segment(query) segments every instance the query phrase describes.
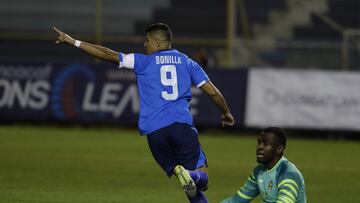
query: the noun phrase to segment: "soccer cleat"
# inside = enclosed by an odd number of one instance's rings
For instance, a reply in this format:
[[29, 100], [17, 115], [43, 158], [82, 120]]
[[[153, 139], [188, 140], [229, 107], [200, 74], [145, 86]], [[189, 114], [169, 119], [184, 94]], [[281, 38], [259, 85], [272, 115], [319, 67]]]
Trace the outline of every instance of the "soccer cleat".
[[185, 193], [190, 197], [194, 197], [196, 195], [197, 191], [196, 185], [192, 178], [190, 176], [188, 172], [183, 166], [179, 165], [177, 165], [176, 167], [175, 165], [174, 172], [175, 176], [177, 177], [181, 184]]

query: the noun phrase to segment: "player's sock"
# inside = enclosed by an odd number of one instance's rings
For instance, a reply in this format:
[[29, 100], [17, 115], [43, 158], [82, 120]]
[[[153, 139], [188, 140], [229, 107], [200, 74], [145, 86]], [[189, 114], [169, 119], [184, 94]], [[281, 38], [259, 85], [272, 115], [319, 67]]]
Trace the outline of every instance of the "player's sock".
[[191, 177], [194, 181], [196, 185], [199, 190], [204, 191], [207, 189], [208, 181], [208, 174], [205, 172], [198, 170], [194, 170], [196, 171], [189, 171], [189, 173]]
[[208, 201], [206, 197], [203, 192], [199, 191], [198, 190], [196, 196], [192, 197], [187, 196], [189, 197], [188, 198], [190, 202], [191, 203], [208, 203]]

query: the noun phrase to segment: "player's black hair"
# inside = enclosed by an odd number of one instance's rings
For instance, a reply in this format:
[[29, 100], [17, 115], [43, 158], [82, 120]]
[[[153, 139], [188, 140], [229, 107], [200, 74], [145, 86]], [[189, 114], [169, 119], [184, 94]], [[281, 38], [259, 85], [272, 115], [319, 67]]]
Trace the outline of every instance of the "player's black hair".
[[285, 137], [287, 137], [286, 133], [282, 128], [278, 127], [268, 127], [264, 129], [263, 132], [269, 133], [273, 133], [277, 139], [279, 143], [279, 145], [284, 145], [284, 147], [286, 146], [286, 142], [287, 138]]
[[171, 42], [172, 38], [172, 32], [170, 28], [167, 24], [163, 23], [157, 23], [149, 25], [145, 32], [146, 33], [159, 32], [165, 39], [166, 40]]

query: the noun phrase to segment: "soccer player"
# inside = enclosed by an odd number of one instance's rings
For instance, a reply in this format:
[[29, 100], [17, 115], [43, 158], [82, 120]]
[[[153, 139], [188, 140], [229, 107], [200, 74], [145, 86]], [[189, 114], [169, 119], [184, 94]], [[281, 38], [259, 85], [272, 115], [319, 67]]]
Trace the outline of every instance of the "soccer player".
[[256, 159], [259, 164], [254, 170], [242, 187], [232, 196], [220, 202], [223, 203], [247, 203], [260, 194], [264, 203], [306, 203], [305, 187], [304, 180], [302, 175], [295, 165], [286, 159], [283, 154], [286, 146], [286, 134], [281, 128], [275, 127], [270, 127], [263, 130], [257, 139]]
[[124, 68], [133, 69], [137, 78], [137, 83], [140, 100], [140, 109], [138, 125], [139, 129], [141, 135], [147, 135], [148, 144], [154, 158], [170, 178], [174, 174], [180, 182], [190, 202], [208, 202], [203, 192], [207, 189], [208, 178], [207, 171], [207, 161], [198, 139], [198, 133], [193, 124], [193, 119], [189, 107], [189, 102], [191, 99], [191, 93], [190, 88], [192, 84], [200, 88], [210, 96], [222, 113], [222, 125], [234, 125], [234, 118], [230, 112], [225, 100], [221, 93], [212, 83], [207, 75], [199, 65], [184, 54], [176, 50], [171, 48], [172, 36], [172, 32], [168, 25], [161, 23], [157, 23], [151, 25], [146, 29], [144, 47], [148, 55], [133, 53], [126, 54], [121, 52], [117, 52], [107, 48], [86, 42], [76, 40], [65, 33], [54, 27], [54, 30], [60, 35], [55, 43], [64, 43], [78, 47], [90, 54], [98, 58], [119, 64], [119, 68]]

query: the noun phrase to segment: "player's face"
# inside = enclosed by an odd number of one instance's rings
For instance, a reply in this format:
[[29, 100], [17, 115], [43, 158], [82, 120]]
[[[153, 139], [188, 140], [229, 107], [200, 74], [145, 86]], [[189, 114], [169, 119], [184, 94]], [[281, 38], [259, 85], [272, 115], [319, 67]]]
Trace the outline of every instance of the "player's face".
[[158, 45], [157, 47], [158, 40], [154, 38], [148, 33], [147, 33], [145, 37], [144, 46], [145, 49], [148, 54], [150, 54], [156, 51], [157, 51]]
[[258, 136], [257, 142], [257, 146], [256, 155], [257, 162], [263, 164], [267, 166], [272, 165], [274, 161], [278, 156], [279, 155], [277, 152], [278, 144], [277, 144], [275, 135], [273, 133], [263, 132]]

